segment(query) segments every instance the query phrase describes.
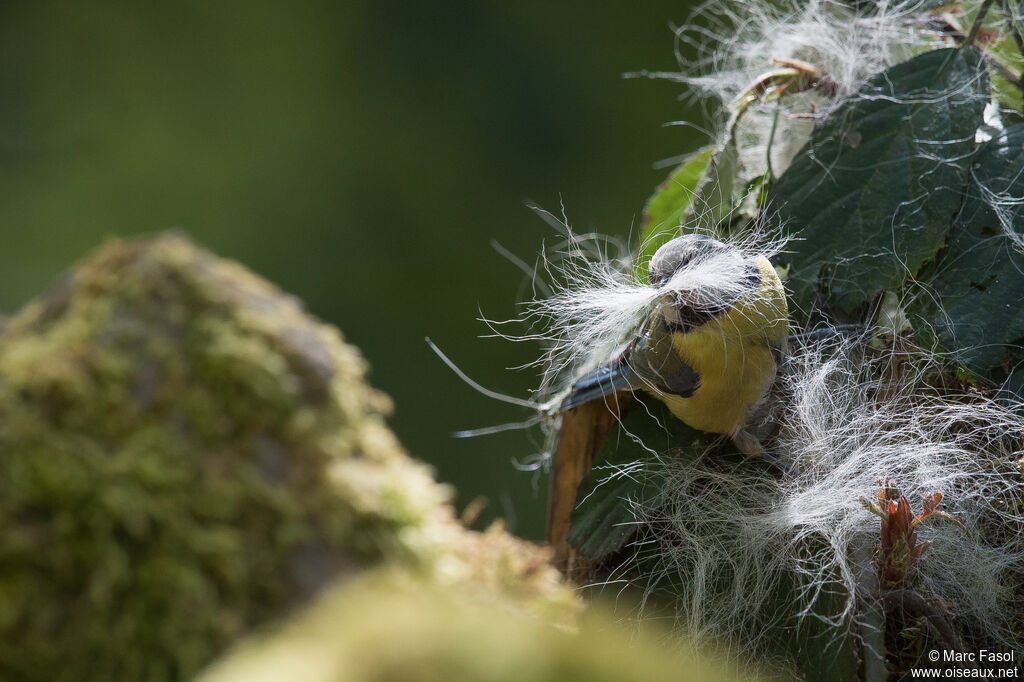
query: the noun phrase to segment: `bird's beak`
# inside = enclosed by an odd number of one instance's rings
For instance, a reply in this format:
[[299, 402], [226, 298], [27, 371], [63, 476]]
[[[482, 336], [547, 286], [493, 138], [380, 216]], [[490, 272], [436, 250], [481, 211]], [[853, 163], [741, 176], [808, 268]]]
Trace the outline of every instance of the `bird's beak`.
[[674, 295], [663, 295], [659, 301], [660, 313], [668, 323], [678, 325], [682, 323], [682, 319], [677, 306], [677, 302]]

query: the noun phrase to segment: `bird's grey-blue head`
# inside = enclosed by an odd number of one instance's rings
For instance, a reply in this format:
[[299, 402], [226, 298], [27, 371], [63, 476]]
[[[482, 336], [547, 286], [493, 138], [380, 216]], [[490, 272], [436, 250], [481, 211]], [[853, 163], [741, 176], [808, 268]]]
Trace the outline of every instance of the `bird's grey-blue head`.
[[686, 267], [696, 260], [706, 258], [721, 252], [732, 250], [730, 246], [709, 236], [701, 234], [685, 234], [671, 240], [660, 247], [650, 260], [648, 275], [650, 284], [659, 288], [666, 284], [679, 270]]

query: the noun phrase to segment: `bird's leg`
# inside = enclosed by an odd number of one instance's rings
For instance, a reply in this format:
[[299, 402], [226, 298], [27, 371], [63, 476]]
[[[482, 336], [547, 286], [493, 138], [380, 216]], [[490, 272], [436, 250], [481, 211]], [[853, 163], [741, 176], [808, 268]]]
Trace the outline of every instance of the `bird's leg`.
[[775, 456], [766, 451], [758, 438], [744, 429], [738, 429], [731, 437], [736, 447], [741, 453], [749, 455], [762, 457], [778, 467], [787, 473], [794, 475], [800, 473]]
[[744, 429], [742, 428], [735, 431], [731, 436], [734, 443], [738, 450], [744, 454], [758, 456], [764, 454], [765, 451], [759, 439]]

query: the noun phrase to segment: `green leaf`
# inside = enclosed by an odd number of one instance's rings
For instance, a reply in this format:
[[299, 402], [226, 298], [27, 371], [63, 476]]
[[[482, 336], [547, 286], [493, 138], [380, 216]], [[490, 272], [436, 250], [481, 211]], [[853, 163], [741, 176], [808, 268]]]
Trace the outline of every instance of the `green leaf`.
[[[638, 530], [636, 511], [638, 507], [650, 508], [656, 505], [664, 486], [661, 468], [651, 451], [664, 454], [673, 449], [685, 448], [713, 437], [693, 430], [674, 417], [659, 400], [644, 397], [644, 405], [634, 403], [595, 456], [595, 466], [582, 481], [578, 496], [579, 502], [573, 514], [567, 541], [587, 559], [597, 561], [619, 550], [632, 540]], [[646, 448], [638, 444], [637, 440], [645, 444]]]
[[692, 231], [698, 227], [715, 234], [722, 226], [720, 222], [729, 215], [737, 199], [734, 195], [739, 189], [740, 171], [741, 167], [737, 142], [731, 136], [724, 144], [714, 151], [708, 163], [708, 167], [697, 185], [693, 200], [683, 216], [682, 227], [684, 231]]
[[[645, 267], [650, 258], [659, 247], [680, 233], [680, 226], [683, 218], [693, 202], [699, 184], [704, 176], [714, 152], [714, 147], [707, 147], [694, 153], [672, 171], [669, 177], [659, 186], [648, 200], [643, 210], [643, 231], [641, 235], [640, 250], [635, 261], [639, 267]], [[637, 272], [637, 278], [642, 281], [646, 278], [643, 272]]]
[[940, 249], [960, 204], [968, 163], [990, 88], [981, 55], [974, 48], [950, 49], [927, 52], [871, 78], [857, 95], [832, 113], [770, 190], [770, 206], [777, 209], [783, 222], [801, 238], [791, 243], [789, 286], [799, 307], [807, 310], [821, 292], [839, 317], [850, 317], [858, 306], [873, 299], [882, 289], [897, 289]]
[[976, 375], [1000, 381], [1021, 358], [1020, 346], [1024, 339], [1024, 308], [1021, 304], [1024, 291], [1024, 206], [1020, 203], [1024, 193], [1024, 123], [1007, 129], [980, 147], [972, 162], [972, 182], [947, 244], [931, 270], [933, 287], [938, 300], [921, 297], [912, 309], [917, 327], [924, 336], [933, 330], [941, 346]]
[[632, 505], [644, 491], [643, 480], [626, 474], [607, 480], [598, 480], [598, 475], [609, 476], [609, 470], [596, 469], [590, 472], [581, 486], [580, 493], [582, 501], [573, 515], [567, 541], [588, 560], [597, 561], [625, 546], [637, 532], [637, 519]]
[[648, 200], [644, 209], [644, 232], [642, 236], [644, 240], [666, 230], [673, 230], [679, 226], [684, 214], [689, 207], [714, 151], [714, 147], [705, 147], [687, 157], [685, 161], [675, 168], [667, 179], [659, 186]]

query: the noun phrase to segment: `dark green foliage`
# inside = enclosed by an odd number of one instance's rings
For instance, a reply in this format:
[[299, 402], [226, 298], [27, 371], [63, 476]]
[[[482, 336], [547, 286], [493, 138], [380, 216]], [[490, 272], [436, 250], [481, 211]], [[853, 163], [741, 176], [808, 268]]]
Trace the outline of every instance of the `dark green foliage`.
[[1024, 335], [1024, 255], [1021, 244], [1024, 210], [1020, 202], [1024, 190], [1024, 123], [1009, 128], [979, 148], [971, 163], [971, 180], [963, 207], [950, 233], [948, 242], [928, 274], [938, 298], [920, 298], [914, 306], [915, 321], [923, 337], [934, 331], [941, 346], [976, 375], [1001, 382], [1022, 358], [1018, 347]]
[[643, 504], [644, 484], [636, 477], [624, 474], [602, 481], [597, 474], [609, 475], [609, 470], [602, 472], [592, 472], [580, 487], [578, 496], [582, 501], [573, 516], [573, 524], [566, 540], [587, 559], [597, 561], [624, 547], [637, 532], [637, 520], [632, 504]]
[[651, 451], [674, 457], [692, 457], [701, 452], [713, 436], [695, 431], [674, 417], [660, 401], [647, 397], [642, 404], [633, 404], [594, 458], [597, 465], [585, 477], [579, 489], [577, 507], [573, 515], [568, 542], [589, 560], [598, 561], [620, 550], [633, 540], [639, 528], [636, 510], [657, 508], [664, 485], [662, 466]]
[[[633, 404], [598, 454], [596, 467], [587, 475], [580, 487], [578, 506], [568, 540], [588, 561], [597, 563], [599, 576], [618, 564], [612, 556], [635, 542], [641, 551], [652, 529], [647, 526], [671, 515], [666, 506], [665, 458], [692, 459], [705, 455], [726, 469], [736, 466], [775, 469], [775, 465], [759, 458], [739, 454], [730, 442], [716, 435], [697, 432], [676, 419], [661, 402], [649, 397], [643, 405]], [[774, 585], [779, 611], [760, 614], [758, 626], [770, 631], [771, 649], [784, 653], [808, 679], [855, 680], [857, 668], [850, 639], [836, 626], [815, 618], [806, 618], [797, 614], [803, 609], [798, 586], [791, 578]], [[672, 614], [676, 583], [694, 578], [679, 571], [666, 571], [661, 558], [672, 549], [661, 546], [657, 551], [632, 557], [628, 578], [638, 579], [647, 596], [644, 607], [648, 612], [662, 608]], [[834, 592], [824, 596], [818, 606], [825, 613], [843, 598], [842, 586], [832, 585]], [[729, 582], [728, 570], [716, 574], [717, 590], [728, 591], [736, 587]], [[707, 494], [700, 479], [695, 479], [688, 494], [698, 497]], [[629, 597], [618, 596], [618, 600], [628, 602]], [[685, 523], [685, 519], [676, 519], [671, 523]]]
[[[802, 325], [819, 321], [892, 324], [900, 346], [884, 346], [885, 333], [874, 338], [887, 349], [903, 351], [906, 312], [915, 324], [917, 342], [933, 340], [977, 377], [1017, 390], [1024, 384], [1024, 314], [1021, 309], [1024, 275], [1024, 126], [983, 125], [983, 112], [992, 95], [986, 63], [975, 47], [926, 52], [874, 76], [853, 96], [836, 104], [779, 179], [744, 177], [730, 138], [717, 155], [698, 152], [649, 200], [647, 213], [662, 216], [672, 228], [689, 226], [706, 188], [718, 187], [725, 200], [708, 203], [711, 220], [720, 220], [729, 208], [746, 220], [763, 208], [767, 225], [780, 221], [794, 237], [777, 261], [787, 273], [793, 315]], [[597, 456], [595, 469], [585, 478], [569, 539], [601, 577], [643, 580], [645, 605], [667, 594], [670, 616], [700, 617], [701, 604], [689, 610], [687, 585], [704, 585], [702, 595], [743, 589], [742, 572], [730, 561], [735, 545], [716, 557], [714, 571], [686, 561], [695, 553], [685, 543], [689, 529], [702, 519], [717, 525], [721, 520], [693, 509], [673, 510], [673, 500], [695, 500], [709, 510], [715, 503], [701, 476], [674, 478], [666, 458], [706, 456], [712, 470], [732, 456], [729, 445], [710, 451], [662, 408], [634, 409]], [[873, 547], [869, 544], [855, 560], [865, 575], [856, 579], [861, 621], [832, 622], [846, 608], [850, 581], [829, 568], [821, 592], [809, 593], [799, 566], [772, 576], [770, 607], [750, 614], [737, 639], [758, 635], [761, 651], [782, 655], [807, 679], [880, 679], [890, 670], [912, 620], [886, 625], [887, 605], [877, 602], [872, 580]], [[754, 475], [738, 487], [775, 506], [774, 497], [759, 494]], [[637, 554], [622, 563], [613, 554], [632, 544]], [[741, 181], [756, 192], [740, 198], [731, 192]], [[942, 378], [959, 387], [965, 372], [954, 371]], [[983, 144], [975, 142], [979, 128], [996, 136]], [[731, 533], [725, 523], [707, 535]], [[665, 228], [649, 224], [645, 237]], [[696, 194], [678, 191], [696, 182]], [[814, 557], [815, 546], [797, 547]], [[729, 231], [728, 217], [715, 228]]]
[[898, 289], [940, 250], [960, 205], [975, 134], [989, 95], [988, 80], [980, 54], [974, 48], [933, 50], [895, 66], [868, 81], [859, 94], [833, 112], [770, 190], [770, 207], [778, 209], [781, 220], [800, 237], [782, 262], [792, 267], [788, 285], [799, 308], [806, 312], [818, 300], [844, 318], [885, 289]]

